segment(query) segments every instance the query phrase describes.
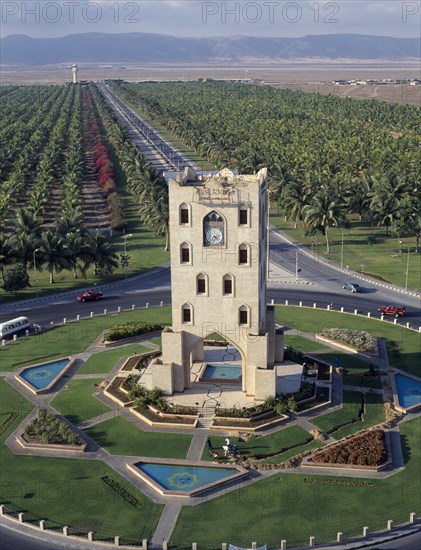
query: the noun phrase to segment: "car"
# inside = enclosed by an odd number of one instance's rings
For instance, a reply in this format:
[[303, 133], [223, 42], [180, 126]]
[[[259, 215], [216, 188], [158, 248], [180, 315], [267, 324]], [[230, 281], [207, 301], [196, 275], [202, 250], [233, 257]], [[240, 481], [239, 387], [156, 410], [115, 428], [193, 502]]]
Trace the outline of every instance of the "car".
[[81, 302], [98, 300], [99, 299], [103, 297], [103, 292], [98, 290], [86, 290], [81, 294], [77, 296], [77, 300], [81, 301]]
[[390, 305], [391, 306], [382, 307], [378, 308], [378, 312], [382, 314], [383, 315], [393, 315], [395, 318], [402, 317], [406, 314], [406, 310], [404, 306]]
[[358, 293], [362, 290], [360, 285], [356, 283], [348, 282], [346, 283], [344, 283], [342, 288], [348, 290], [353, 293]]

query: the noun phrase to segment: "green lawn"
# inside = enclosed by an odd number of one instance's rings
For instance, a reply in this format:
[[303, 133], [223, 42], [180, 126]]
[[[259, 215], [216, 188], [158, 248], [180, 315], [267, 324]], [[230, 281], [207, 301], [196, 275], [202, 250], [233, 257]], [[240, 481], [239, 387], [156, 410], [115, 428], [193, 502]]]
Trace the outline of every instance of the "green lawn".
[[[254, 540], [259, 545], [266, 544], [270, 547], [279, 547], [281, 539], [286, 539], [288, 547], [308, 544], [309, 536], [313, 535], [320, 542], [336, 539], [336, 532], [341, 531], [348, 537], [361, 533], [363, 526], [367, 525], [371, 531], [386, 527], [387, 519], [393, 519], [397, 523], [407, 522], [410, 511], [419, 514], [421, 507], [421, 482], [418, 474], [421, 457], [421, 444], [419, 436], [421, 428], [421, 417], [401, 425], [401, 435], [404, 447], [405, 469], [397, 474], [384, 480], [368, 480], [352, 478], [289, 474], [284, 470], [249, 486], [230, 492], [197, 506], [182, 508], [171, 541], [176, 548], [183, 548], [188, 541], [196, 541], [202, 550], [219, 548], [222, 542], [249, 547]], [[369, 486], [358, 486], [367, 482]]]
[[[10, 343], [0, 349], [0, 363], [2, 371], [10, 371], [22, 366], [36, 363], [64, 356], [83, 352], [100, 335], [102, 331], [113, 326], [118, 323], [123, 323], [131, 321], [171, 324], [171, 308], [150, 308], [127, 312], [123, 312], [117, 315], [99, 316], [78, 322], [69, 323], [40, 334], [18, 340], [16, 343]], [[80, 304], [88, 307], [83, 310], [85, 314], [89, 314], [89, 304]]]
[[162, 338], [160, 337], [156, 337], [158, 338], [153, 338], [147, 341], [153, 344], [155, 344], [161, 348], [162, 348]]
[[148, 432], [142, 431], [139, 427], [120, 416], [85, 429], [86, 433], [100, 445], [113, 454], [118, 454], [136, 456], [142, 456], [164, 458], [185, 458], [190, 445], [192, 436], [187, 434], [183, 434]]
[[[69, 459], [15, 455], [4, 445], [4, 440], [26, 415], [33, 406], [4, 380], [0, 378], [1, 422], [13, 412], [18, 412], [19, 416], [0, 438], [0, 447], [1, 475], [0, 494], [1, 502], [20, 511], [28, 512], [27, 518], [36, 516], [47, 520], [47, 527], [59, 524], [73, 527], [111, 537], [121, 535], [123, 544], [151, 537], [163, 507], [152, 502], [132, 485], [103, 463], [95, 460]], [[103, 475], [108, 475], [139, 501], [140, 506], [135, 508], [100, 479]], [[118, 525], [116, 521], [116, 510], [118, 510]]]
[[[246, 442], [240, 441], [236, 437], [230, 438], [232, 444], [238, 445], [238, 456], [245, 455], [252, 457], [260, 458], [264, 455], [275, 453], [279, 451], [283, 448], [289, 447], [295, 445], [304, 444], [306, 439], [312, 436], [306, 431], [298, 426], [291, 426], [265, 436], [254, 437]], [[212, 447], [218, 452], [222, 451], [222, 447], [225, 443], [225, 436], [211, 436]], [[206, 444], [202, 454], [202, 460], [213, 460], [207, 448]]]
[[[326, 432], [337, 426], [358, 417], [358, 412], [361, 402], [361, 395], [359, 392], [343, 391], [343, 404], [341, 409], [320, 416], [310, 421], [321, 430]], [[364, 395], [365, 405], [365, 412], [362, 420], [341, 428], [331, 433], [332, 438], [339, 439], [363, 429], [380, 423], [385, 420], [383, 404], [383, 400], [381, 395], [367, 393]]]
[[70, 380], [66, 386], [56, 396], [50, 403], [56, 410], [62, 414], [72, 422], [77, 425], [84, 421], [108, 412], [110, 408], [92, 395], [98, 389], [97, 387], [102, 381], [101, 377], [97, 379], [75, 380]]
[[134, 344], [132, 345], [127, 345], [108, 351], [104, 351], [91, 355], [82, 367], [78, 370], [78, 374], [98, 374], [109, 373], [116, 365], [119, 360], [123, 358], [127, 358], [132, 355], [145, 353], [152, 350], [140, 344]]
[[351, 314], [343, 314], [338, 312], [322, 310], [316, 310], [312, 308], [288, 306], [279, 306], [276, 311], [277, 321], [289, 327], [304, 332], [318, 333], [325, 327], [342, 327], [354, 330], [365, 330], [375, 336], [390, 342], [395, 342], [399, 350], [399, 355], [389, 352], [389, 361], [390, 365], [416, 375], [420, 374], [419, 365], [421, 361], [421, 334], [390, 323]]
[[[410, 246], [408, 288], [420, 290], [421, 270], [421, 254], [415, 254], [415, 237], [397, 238], [386, 234], [385, 227], [373, 227], [364, 224], [355, 219], [351, 219], [351, 229], [343, 231], [343, 266], [348, 265], [351, 270], [361, 273], [369, 274], [383, 279], [388, 282], [404, 287], [405, 285], [407, 262], [407, 248]], [[294, 223], [287, 221], [273, 209], [270, 218], [270, 223], [294, 239], [306, 245], [316, 258], [326, 257], [326, 250], [325, 239], [323, 235], [316, 236], [305, 236], [301, 222], [298, 228], [294, 229]], [[340, 265], [341, 261], [342, 241], [342, 230], [331, 226], [329, 232], [331, 248], [329, 259]], [[374, 244], [369, 244], [368, 235], [374, 236]], [[313, 241], [313, 249], [310, 247]], [[347, 279], [345, 274], [343, 280]]]
[[284, 338], [284, 345], [292, 347], [305, 353], [311, 353], [309, 352], [319, 351], [328, 347], [326, 344], [322, 344], [301, 336], [297, 335], [290, 335], [286, 334]]
[[19, 415], [13, 422], [4, 434], [0, 437], [3, 441], [7, 436], [23, 419], [35, 406], [14, 389], [4, 378], [0, 378], [0, 425], [2, 425], [12, 413], [16, 413]]
[[381, 389], [381, 382], [380, 377], [375, 377], [363, 376], [367, 374], [369, 369], [369, 363], [359, 359], [351, 354], [349, 354], [338, 352], [329, 353], [318, 355], [319, 358], [334, 365], [336, 356], [339, 355], [341, 362], [341, 366], [347, 369], [347, 373], [343, 375], [343, 384]]

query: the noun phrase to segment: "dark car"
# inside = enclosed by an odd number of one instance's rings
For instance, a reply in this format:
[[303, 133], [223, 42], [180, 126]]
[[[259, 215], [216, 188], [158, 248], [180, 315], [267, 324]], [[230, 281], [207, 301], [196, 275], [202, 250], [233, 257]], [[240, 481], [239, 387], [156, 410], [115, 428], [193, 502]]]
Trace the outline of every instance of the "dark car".
[[356, 283], [348, 282], [343, 284], [343, 288], [353, 293], [358, 293], [362, 290], [360, 285]]
[[98, 300], [99, 299], [103, 297], [103, 295], [102, 291], [96, 290], [88, 290], [86, 291], [85, 291], [81, 294], [77, 296], [77, 300], [81, 301], [81, 302]]
[[378, 312], [382, 314], [383, 315], [393, 315], [395, 318], [402, 317], [406, 314], [406, 310], [404, 306], [390, 305], [391, 306], [382, 307], [378, 308]]

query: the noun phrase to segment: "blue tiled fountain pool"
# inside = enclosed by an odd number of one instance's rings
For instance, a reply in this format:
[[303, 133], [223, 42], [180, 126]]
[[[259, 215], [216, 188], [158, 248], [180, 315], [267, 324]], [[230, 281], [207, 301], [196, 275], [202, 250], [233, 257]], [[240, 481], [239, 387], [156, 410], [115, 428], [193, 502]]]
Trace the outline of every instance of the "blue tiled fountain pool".
[[400, 374], [395, 374], [395, 381], [396, 387], [399, 403], [399, 405], [405, 409], [409, 409], [416, 406], [421, 404], [421, 381], [415, 379], [411, 377]]
[[51, 388], [61, 377], [69, 367], [72, 360], [68, 357], [41, 364], [31, 367], [27, 367], [21, 370], [17, 375], [17, 377], [22, 379], [27, 387], [36, 393], [39, 393]]
[[206, 367], [202, 375], [201, 374], [201, 379], [208, 380], [219, 380], [240, 381], [241, 376], [242, 372], [242, 366], [239, 364], [231, 364], [227, 363], [221, 364], [214, 364], [208, 363]]
[[191, 495], [213, 487], [232, 479], [246, 475], [247, 471], [239, 467], [211, 467], [183, 464], [152, 463], [148, 462], [140, 462], [133, 464], [131, 469], [151, 485], [157, 490], [165, 494], [171, 494], [181, 496], [191, 496]]

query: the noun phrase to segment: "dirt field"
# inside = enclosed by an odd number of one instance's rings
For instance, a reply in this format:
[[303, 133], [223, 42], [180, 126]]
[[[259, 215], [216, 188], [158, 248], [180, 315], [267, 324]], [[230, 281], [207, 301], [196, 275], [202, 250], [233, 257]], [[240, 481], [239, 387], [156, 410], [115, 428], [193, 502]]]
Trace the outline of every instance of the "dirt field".
[[[225, 79], [252, 79], [258, 82], [282, 88], [296, 89], [312, 93], [329, 94], [347, 97], [384, 100], [388, 102], [421, 106], [421, 86], [412, 86], [404, 84], [388, 85], [366, 85], [352, 86], [331, 84], [332, 80], [369, 79], [379, 79], [386, 78], [399, 79], [420, 78], [419, 66], [413, 65], [401, 66], [392, 63], [388, 65], [360, 64], [295, 63], [275, 66], [173, 67], [151, 67], [116, 64], [100, 66], [80, 65], [78, 73], [78, 78], [93, 81], [107, 79], [124, 79], [130, 81], [161, 80], [196, 80], [200, 78]], [[65, 65], [21, 68], [5, 67], [1, 69], [1, 84], [54, 83], [71, 82], [71, 69]]]

